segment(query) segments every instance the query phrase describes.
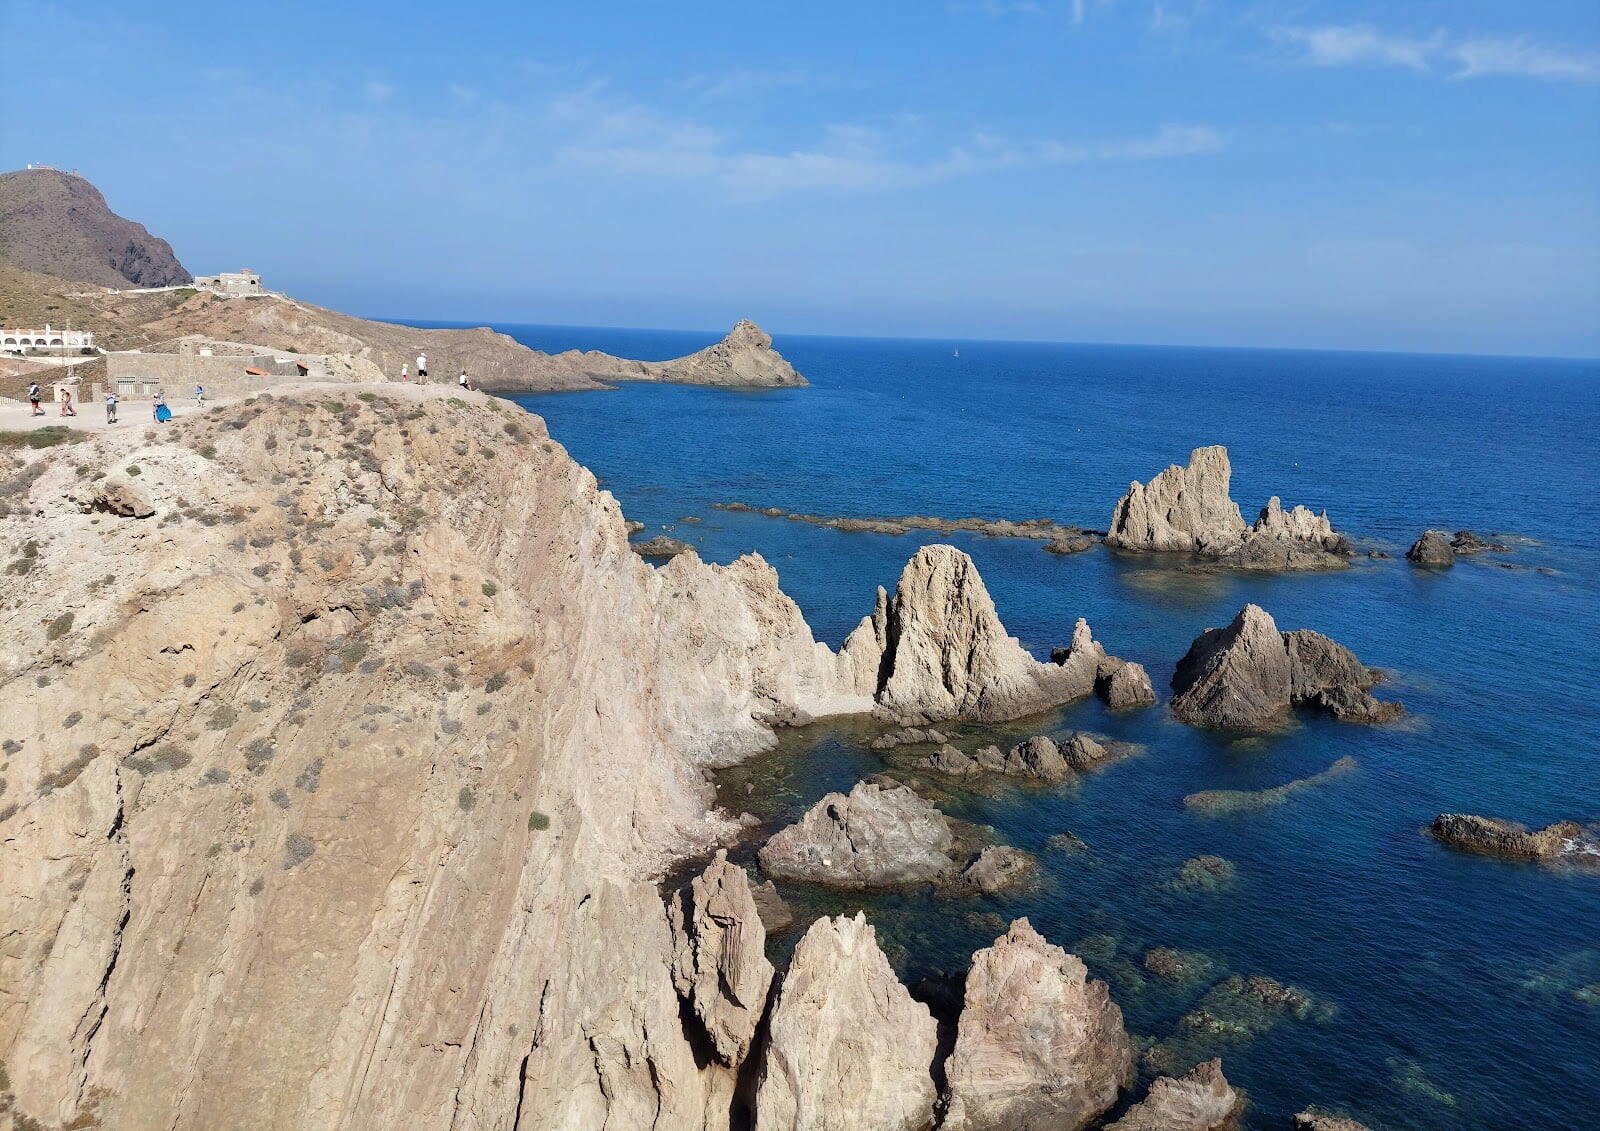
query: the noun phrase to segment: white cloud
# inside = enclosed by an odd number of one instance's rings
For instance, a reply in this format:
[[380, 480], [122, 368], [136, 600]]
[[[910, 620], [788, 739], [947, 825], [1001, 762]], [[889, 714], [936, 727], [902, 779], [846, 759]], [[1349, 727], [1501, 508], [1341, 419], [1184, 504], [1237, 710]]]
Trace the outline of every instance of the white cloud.
[[708, 182], [739, 198], [762, 198], [789, 192], [826, 191], [841, 193], [890, 190], [1006, 170], [1093, 162], [1165, 159], [1218, 151], [1226, 146], [1225, 136], [1209, 126], [1163, 125], [1152, 134], [1091, 142], [1005, 139], [980, 133], [959, 144], [926, 145], [921, 122], [904, 117], [881, 126], [842, 122], [826, 126], [812, 144], [772, 152], [746, 148], [712, 127], [666, 117], [642, 107], [608, 102], [593, 88], [559, 99], [551, 117], [569, 134], [569, 140], [554, 150], [557, 167], [598, 171], [626, 177]]
[[1269, 35], [1280, 44], [1292, 50], [1299, 62], [1319, 66], [1394, 66], [1461, 79], [1488, 76], [1514, 76], [1555, 81], [1600, 82], [1600, 54], [1564, 51], [1538, 45], [1525, 38], [1460, 38], [1439, 30], [1424, 39], [1386, 33], [1367, 25], [1328, 25], [1324, 26], [1282, 26], [1271, 29]]
[[1515, 39], [1471, 39], [1462, 41], [1449, 48], [1448, 55], [1459, 66], [1455, 77], [1466, 78], [1481, 76], [1517, 76], [1559, 81], [1600, 82], [1600, 53], [1565, 53], [1538, 46], [1519, 36]]

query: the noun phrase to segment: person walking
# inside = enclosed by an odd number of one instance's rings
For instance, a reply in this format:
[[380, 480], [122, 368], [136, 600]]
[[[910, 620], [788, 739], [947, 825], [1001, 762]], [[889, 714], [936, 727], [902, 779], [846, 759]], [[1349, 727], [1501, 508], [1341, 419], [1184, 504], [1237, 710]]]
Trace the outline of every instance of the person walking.
[[152, 396], [152, 408], [154, 421], [158, 423], [169, 422], [172, 418], [172, 413], [166, 403], [163, 391], [157, 390]]
[[204, 390], [202, 385], [197, 383], [195, 387], [195, 398], [197, 406], [204, 404]]
[[42, 395], [41, 387], [36, 382], [31, 384], [28, 390], [28, 398], [31, 408], [31, 415], [36, 416], [45, 415], [40, 403]]
[[114, 388], [108, 388], [105, 398], [106, 423], [112, 424], [117, 422], [117, 414], [118, 398]]
[[416, 366], [419, 381], [424, 381], [428, 378], [427, 358], [425, 352], [419, 352], [416, 361]]
[[400, 380], [409, 384], [410, 380], [409, 370], [407, 366], [403, 364], [400, 373]]
[[59, 415], [65, 417], [75, 417], [77, 414], [73, 404], [73, 398], [71, 389], [61, 389]]

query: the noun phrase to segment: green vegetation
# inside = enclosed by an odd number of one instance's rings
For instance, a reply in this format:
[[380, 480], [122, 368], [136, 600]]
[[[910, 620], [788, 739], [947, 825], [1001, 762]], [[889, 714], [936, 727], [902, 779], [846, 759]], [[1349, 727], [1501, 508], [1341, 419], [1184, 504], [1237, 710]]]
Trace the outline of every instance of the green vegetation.
[[496, 673], [487, 680], [485, 686], [485, 691], [489, 693], [494, 693], [503, 688], [508, 683], [508, 677], [503, 673]]
[[74, 620], [74, 614], [69, 611], [58, 616], [49, 623], [46, 632], [47, 640], [55, 641], [71, 630]]
[[550, 825], [550, 818], [545, 814], [536, 810], [531, 812], [528, 818], [527, 826], [530, 831], [543, 831], [548, 829]]
[[130, 464], [125, 470], [127, 475], [136, 477], [142, 474], [142, 469], [136, 464]]
[[458, 793], [458, 804], [461, 809], [466, 812], [470, 812], [475, 806], [476, 802], [476, 797], [474, 791], [468, 786], [463, 786]]
[[0, 432], [0, 449], [30, 449], [37, 450], [80, 441], [88, 437], [86, 433], [61, 425], [50, 425], [30, 430]]
[[498, 587], [496, 583], [492, 581], [485, 581], [482, 585], [482, 592], [487, 597], [494, 597], [498, 591]]

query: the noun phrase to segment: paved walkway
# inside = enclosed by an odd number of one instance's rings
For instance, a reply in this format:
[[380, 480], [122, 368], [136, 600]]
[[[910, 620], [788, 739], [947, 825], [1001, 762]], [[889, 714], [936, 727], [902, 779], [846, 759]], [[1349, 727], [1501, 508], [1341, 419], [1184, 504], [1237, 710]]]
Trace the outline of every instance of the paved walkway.
[[[99, 432], [154, 424], [150, 402], [144, 398], [120, 402], [118, 424], [107, 424], [103, 402], [77, 406], [77, 417], [64, 417], [59, 414], [59, 406], [48, 395], [41, 405], [45, 412], [43, 416], [32, 416], [27, 402], [0, 398], [0, 431], [21, 431], [56, 425], [61, 425], [88, 432]], [[168, 405], [176, 419], [223, 404], [233, 403], [234, 398], [208, 402], [199, 408], [191, 398], [169, 398]]]

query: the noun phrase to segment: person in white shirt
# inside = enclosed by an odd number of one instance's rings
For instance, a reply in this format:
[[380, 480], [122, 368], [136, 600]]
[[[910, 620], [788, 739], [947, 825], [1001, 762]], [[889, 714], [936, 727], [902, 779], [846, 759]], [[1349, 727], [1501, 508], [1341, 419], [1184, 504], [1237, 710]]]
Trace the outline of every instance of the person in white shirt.
[[423, 380], [427, 378], [428, 374], [427, 365], [427, 358], [425, 353], [419, 353], [416, 359], [416, 367], [419, 380]]
[[400, 380], [403, 382], [410, 382], [409, 370], [406, 365], [402, 365], [402, 368], [400, 372]]
[[463, 370], [458, 379], [459, 387], [464, 391], [472, 391], [472, 385], [467, 372]]
[[108, 389], [105, 398], [105, 407], [107, 423], [117, 423], [117, 412], [118, 398], [117, 394], [114, 390]]

